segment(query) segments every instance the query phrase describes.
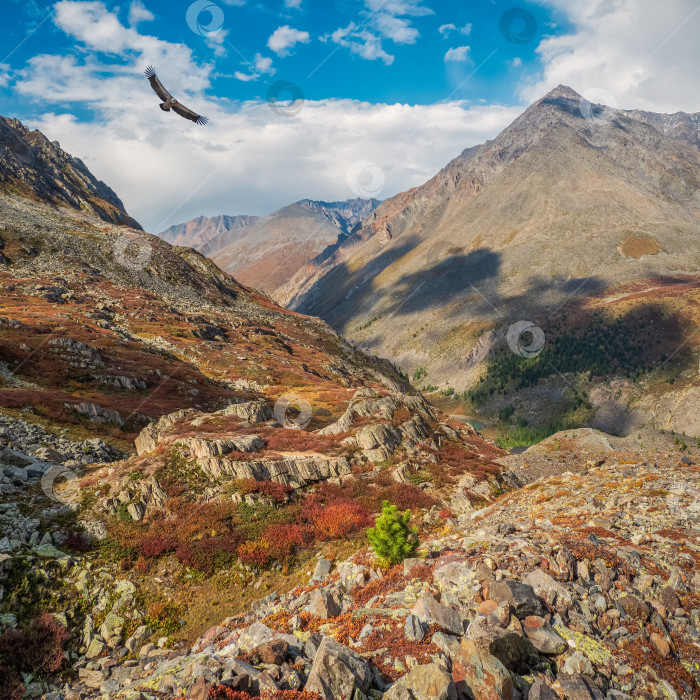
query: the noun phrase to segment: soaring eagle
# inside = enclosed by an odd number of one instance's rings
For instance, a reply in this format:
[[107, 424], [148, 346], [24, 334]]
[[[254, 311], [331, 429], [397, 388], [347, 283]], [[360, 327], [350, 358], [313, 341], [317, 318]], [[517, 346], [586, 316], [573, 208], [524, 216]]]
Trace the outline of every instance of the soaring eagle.
[[175, 99], [161, 83], [156, 74], [155, 70], [152, 66], [148, 66], [145, 73], [154, 91], [164, 102], [159, 105], [163, 111], [170, 111], [171, 108], [179, 115], [200, 125], [205, 125], [208, 121], [207, 117], [199, 115], [183, 105]]

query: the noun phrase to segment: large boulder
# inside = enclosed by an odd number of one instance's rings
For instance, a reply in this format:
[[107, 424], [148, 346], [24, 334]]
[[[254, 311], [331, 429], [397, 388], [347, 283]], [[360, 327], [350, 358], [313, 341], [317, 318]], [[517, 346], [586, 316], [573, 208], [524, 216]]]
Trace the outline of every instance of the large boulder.
[[537, 651], [530, 640], [511, 630], [488, 624], [485, 618], [480, 616], [470, 623], [466, 637], [474, 642], [480, 649], [496, 658], [509, 670], [515, 673], [522, 674], [528, 673], [531, 662], [536, 661]]
[[420, 598], [411, 611], [420, 621], [428, 625], [436, 624], [446, 631], [461, 636], [464, 632], [464, 628], [461, 615], [456, 609], [440, 604], [431, 594], [426, 594]]
[[462, 601], [466, 602], [473, 599], [475, 595], [480, 589], [480, 585], [478, 577], [475, 571], [465, 562], [453, 561], [436, 568], [433, 574], [434, 581], [441, 591], [451, 593], [455, 595]]
[[365, 694], [369, 689], [372, 678], [372, 673], [368, 664], [364, 659], [352, 650], [329, 637], [324, 637], [315, 655], [314, 661], [305, 687], [305, 691], [317, 693], [327, 700], [351, 700], [356, 688]]
[[536, 569], [531, 572], [523, 579], [523, 583], [531, 586], [535, 594], [553, 606], [559, 603], [564, 606], [569, 607], [572, 603], [572, 597], [571, 593], [551, 576], [540, 569]]
[[523, 622], [523, 631], [535, 648], [541, 653], [551, 655], [556, 655], [564, 653], [568, 648], [567, 642], [546, 622], [544, 618], [529, 616]]
[[452, 677], [458, 691], [470, 697], [480, 700], [512, 700], [514, 691], [513, 681], [510, 673], [500, 661], [478, 646], [473, 640], [466, 638], [462, 640], [459, 652], [452, 661]]
[[432, 663], [414, 667], [411, 671], [396, 682], [384, 696], [382, 700], [457, 700], [457, 691], [450, 674], [437, 664]]
[[256, 622], [241, 631], [238, 641], [239, 648], [244, 651], [251, 651], [255, 648], [272, 641], [279, 639], [286, 641], [289, 646], [300, 648], [301, 643], [294, 635], [284, 634], [277, 631], [259, 622]]
[[335, 597], [328, 591], [323, 589], [319, 589], [312, 594], [310, 602], [305, 608], [306, 611], [315, 616], [325, 619], [337, 617], [341, 612], [341, 607]]
[[535, 615], [539, 616], [543, 615], [543, 608], [542, 601], [535, 593], [532, 586], [512, 580], [502, 581], [489, 584], [489, 599], [498, 603], [505, 601], [509, 603], [520, 620], [530, 615]]
[[528, 700], [559, 700], [559, 698], [555, 692], [540, 680], [536, 679], [531, 687], [530, 687], [528, 695]]
[[590, 676], [578, 675], [569, 675], [561, 674], [553, 685], [553, 689], [557, 692], [558, 696], [564, 700], [605, 700], [605, 694]]

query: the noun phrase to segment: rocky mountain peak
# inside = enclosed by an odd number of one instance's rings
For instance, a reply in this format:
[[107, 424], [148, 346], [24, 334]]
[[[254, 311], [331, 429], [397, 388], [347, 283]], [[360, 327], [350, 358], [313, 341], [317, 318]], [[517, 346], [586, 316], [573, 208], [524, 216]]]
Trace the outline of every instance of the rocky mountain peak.
[[537, 102], [541, 102], [553, 99], [559, 98], [581, 100], [582, 96], [570, 87], [562, 84], [559, 84]]
[[31, 131], [16, 119], [0, 117], [0, 182], [5, 190], [14, 191], [25, 196], [92, 212], [108, 223], [127, 226], [140, 230], [141, 226], [127, 213], [122, 202], [113, 190], [93, 175], [83, 162], [62, 150], [59, 143], [49, 141], [44, 134], [37, 130]]

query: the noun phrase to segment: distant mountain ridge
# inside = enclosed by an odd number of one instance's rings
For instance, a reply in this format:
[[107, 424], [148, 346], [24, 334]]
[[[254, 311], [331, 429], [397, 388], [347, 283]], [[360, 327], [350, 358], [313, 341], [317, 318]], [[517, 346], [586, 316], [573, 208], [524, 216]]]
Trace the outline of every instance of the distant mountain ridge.
[[205, 255], [209, 255], [227, 244], [234, 235], [233, 232], [250, 226], [259, 221], [261, 217], [245, 215], [222, 215], [213, 217], [200, 216], [195, 219], [179, 224], [170, 227], [158, 235], [165, 240], [174, 245], [194, 248]]
[[[692, 298], [700, 269], [700, 154], [695, 137], [698, 115], [680, 113], [671, 115], [613, 110], [588, 103], [572, 89], [561, 85], [532, 105], [494, 140], [467, 149], [423, 185], [386, 200], [332, 254], [305, 267], [273, 296], [280, 303], [298, 312], [320, 316], [348, 338], [422, 378], [423, 383], [462, 392], [476, 386], [496, 348], [506, 349], [506, 330], [518, 320], [536, 320], [544, 326], [555, 309], [559, 315], [600, 298], [628, 299], [630, 284], [649, 310], [658, 302], [653, 296], [663, 293], [665, 305], [681, 304], [658, 312], [672, 317], [679, 327], [690, 329], [696, 320]], [[657, 343], [678, 361], [676, 337], [666, 336]], [[531, 400], [532, 421], [541, 406], [555, 407], [549, 395]], [[696, 375], [688, 375], [690, 396], [700, 393]], [[683, 280], [675, 289], [677, 301], [671, 301], [672, 280]], [[665, 363], [660, 354], [649, 362]], [[692, 431], [700, 431], [700, 421], [695, 421]], [[619, 429], [605, 423], [602, 429]]]
[[282, 208], [265, 217], [249, 216], [232, 216], [202, 217], [170, 227], [158, 235], [173, 244], [192, 247], [212, 259], [224, 270], [232, 274], [244, 284], [272, 293], [282, 284], [286, 283], [301, 267], [333, 250], [380, 204], [379, 200], [357, 198], [345, 201], [327, 202], [304, 199]]
[[671, 114], [656, 113], [642, 110], [626, 110], [625, 114], [648, 124], [668, 136], [700, 150], [700, 113], [691, 113], [679, 112]]

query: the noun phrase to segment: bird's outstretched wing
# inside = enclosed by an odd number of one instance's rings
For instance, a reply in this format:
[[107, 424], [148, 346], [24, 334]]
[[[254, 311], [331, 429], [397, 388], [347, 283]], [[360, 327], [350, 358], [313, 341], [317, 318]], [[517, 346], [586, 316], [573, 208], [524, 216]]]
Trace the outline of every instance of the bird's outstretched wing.
[[194, 112], [177, 101], [172, 107], [173, 111], [174, 111], [179, 115], [200, 125], [204, 125], [208, 122], [208, 118], [200, 115]]
[[163, 101], [167, 101], [168, 99], [172, 99], [172, 95], [168, 92], [157, 77], [155, 70], [152, 66], [148, 66], [145, 72], [145, 74], [149, 81], [154, 91]]

